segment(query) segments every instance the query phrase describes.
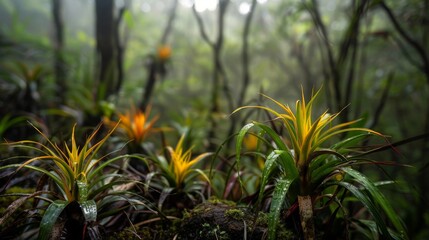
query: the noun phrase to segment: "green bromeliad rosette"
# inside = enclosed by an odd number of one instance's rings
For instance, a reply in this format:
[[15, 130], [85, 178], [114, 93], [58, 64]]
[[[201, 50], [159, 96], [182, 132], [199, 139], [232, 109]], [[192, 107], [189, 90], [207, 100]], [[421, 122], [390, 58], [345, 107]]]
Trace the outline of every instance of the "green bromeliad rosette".
[[[43, 138], [46, 143], [30, 140], [25, 140], [8, 144], [9, 146], [26, 150], [31, 153], [32, 157], [15, 157], [15, 162], [17, 159], [28, 158], [21, 163], [11, 164], [0, 166], [0, 170], [8, 168], [16, 168], [15, 173], [25, 168], [38, 172], [52, 180], [54, 186], [48, 184], [44, 190], [23, 197], [14, 203], [32, 197], [38, 198], [47, 203], [43, 205], [44, 212], [41, 220], [38, 239], [51, 239], [54, 226], [57, 222], [61, 213], [65, 210], [68, 205], [77, 203], [84, 218], [85, 226], [94, 222], [100, 220], [99, 213], [100, 209], [106, 209], [107, 212], [103, 212], [103, 217], [109, 217], [109, 206], [114, 202], [119, 201], [117, 196], [121, 195], [120, 201], [124, 201], [133, 204], [143, 204], [143, 200], [137, 195], [127, 191], [115, 187], [122, 184], [129, 183], [133, 181], [110, 166], [116, 161], [137, 156], [127, 155], [116, 156], [109, 158], [110, 154], [101, 155], [100, 149], [116, 128], [111, 129], [107, 134], [98, 141], [94, 141], [100, 128], [100, 125], [86, 140], [80, 147], [75, 138], [75, 128], [74, 126], [71, 134], [70, 145], [61, 146], [53, 142], [43, 133], [39, 129], [35, 128]], [[5, 216], [10, 216], [16, 208], [11, 207], [6, 210]], [[0, 223], [6, 220], [6, 217], [0, 218]]]
[[[262, 171], [259, 188], [258, 205], [265, 195], [265, 190], [270, 183], [275, 185], [271, 200], [269, 224], [269, 239], [276, 239], [276, 229], [280, 220], [280, 215], [284, 206], [291, 212], [298, 207], [301, 229], [304, 239], [316, 239], [316, 232], [314, 220], [316, 213], [314, 209], [332, 209], [330, 213], [330, 219], [350, 219], [343, 207], [345, 196], [351, 195], [364, 206], [372, 217], [371, 221], [360, 219], [349, 220], [366, 226], [382, 238], [407, 239], [406, 233], [402, 223], [387, 200], [375, 184], [353, 167], [357, 164], [368, 162], [368, 160], [358, 158], [351, 149], [361, 140], [371, 135], [383, 137], [383, 135], [370, 129], [358, 127], [353, 127], [359, 120], [336, 124], [335, 121], [340, 113], [330, 114], [326, 111], [314, 118], [312, 108], [316, 98], [320, 90], [306, 103], [303, 92], [302, 99], [297, 101], [295, 111], [288, 106], [266, 96], [265, 97], [275, 103], [282, 111], [278, 111], [273, 108], [265, 106], [246, 106], [238, 108], [235, 112], [249, 108], [261, 109], [275, 115], [274, 121], [280, 121], [282, 126], [286, 129], [289, 145], [285, 143], [284, 138], [271, 127], [263, 123], [255, 121], [244, 126], [240, 131], [237, 137], [236, 152], [237, 165], [239, 165], [243, 142], [250, 129], [255, 129], [259, 131], [260, 142], [268, 142], [268, 151], [260, 154], [265, 155], [265, 164]], [[352, 136], [343, 140], [333, 141], [345, 135]]]
[[158, 208], [161, 209], [164, 202], [169, 196], [184, 196], [176, 202], [186, 202], [194, 206], [195, 196], [199, 197], [202, 191], [210, 182], [206, 172], [196, 166], [200, 162], [212, 154], [207, 152], [194, 156], [192, 152], [192, 147], [188, 148], [184, 145], [186, 134], [183, 134], [174, 148], [171, 145], [166, 147], [168, 154], [152, 156], [151, 159], [157, 166], [158, 171], [150, 173], [147, 179], [150, 180], [145, 184], [161, 191], [158, 204]]

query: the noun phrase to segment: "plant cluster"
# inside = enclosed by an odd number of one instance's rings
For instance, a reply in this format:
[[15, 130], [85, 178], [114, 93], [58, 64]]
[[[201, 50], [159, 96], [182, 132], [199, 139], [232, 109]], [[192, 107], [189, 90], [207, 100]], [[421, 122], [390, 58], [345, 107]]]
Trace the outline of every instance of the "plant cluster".
[[[383, 135], [373, 130], [356, 126], [358, 121], [336, 123], [339, 113], [331, 114], [324, 112], [317, 117], [313, 117], [313, 106], [319, 91], [307, 102], [302, 92], [302, 99], [297, 101], [295, 110], [269, 97], [282, 111], [266, 106], [243, 106], [233, 113], [254, 107], [275, 116], [269, 124], [255, 121], [242, 127], [235, 137], [236, 141], [235, 155], [222, 157], [222, 145], [215, 154], [207, 152], [194, 153], [189, 132], [182, 133], [174, 147], [167, 143], [162, 128], [155, 127], [158, 117], [149, 119], [150, 107], [143, 112], [134, 108], [126, 114], [117, 113], [117, 120], [104, 119], [105, 127], [99, 125], [86, 137], [86, 131], [74, 124], [69, 139], [62, 141], [33, 125], [40, 138], [36, 140], [22, 140], [3, 144], [11, 153], [8, 158], [1, 160], [0, 170], [8, 176], [0, 197], [10, 198], [10, 205], [3, 210], [0, 220], [2, 235], [27, 237], [27, 231], [33, 232], [39, 239], [64, 238], [98, 239], [110, 232], [158, 223], [164, 224], [191, 218], [185, 213], [210, 197], [233, 200], [240, 203], [240, 208], [234, 208], [224, 211], [224, 218], [244, 224], [243, 236], [248, 237], [247, 230], [256, 226], [246, 226], [251, 223], [266, 223], [268, 230], [268, 239], [275, 239], [285, 232], [296, 234], [298, 238], [313, 239], [339, 234], [346, 238], [358, 232], [369, 237], [401, 239], [407, 239], [406, 229], [379, 187], [389, 182], [374, 182], [364, 175], [357, 166], [379, 163], [366, 158], [367, 151], [357, 148], [359, 142], [372, 135], [384, 139]], [[33, 192], [21, 193], [7, 191], [21, 173], [37, 177]], [[226, 233], [217, 226], [203, 225], [200, 233], [207, 237], [221, 239]], [[150, 150], [143, 145], [161, 136], [162, 146], [153, 145]], [[115, 147], [114, 136], [120, 136], [121, 145], [127, 144], [133, 146], [128, 148]], [[29, 211], [20, 208], [31, 198], [33, 203]], [[254, 211], [254, 219], [248, 221], [246, 211]], [[13, 235], [10, 229], [16, 226], [21, 230], [19, 234]], [[183, 232], [177, 231], [177, 239], [186, 239]], [[289, 231], [277, 231], [280, 226]], [[15, 215], [22, 212], [24, 218]], [[334, 226], [342, 227], [334, 231]], [[199, 214], [194, 210], [193, 217]]]

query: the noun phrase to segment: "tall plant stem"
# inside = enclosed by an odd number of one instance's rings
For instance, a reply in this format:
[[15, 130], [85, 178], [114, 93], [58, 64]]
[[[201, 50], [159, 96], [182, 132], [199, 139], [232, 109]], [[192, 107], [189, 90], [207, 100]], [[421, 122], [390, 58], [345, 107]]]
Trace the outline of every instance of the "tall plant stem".
[[308, 240], [312, 240], [315, 239], [315, 230], [313, 216], [313, 206], [311, 196], [307, 195], [303, 196], [298, 195], [298, 200], [299, 210], [301, 225], [303, 231], [304, 237], [304, 239]]

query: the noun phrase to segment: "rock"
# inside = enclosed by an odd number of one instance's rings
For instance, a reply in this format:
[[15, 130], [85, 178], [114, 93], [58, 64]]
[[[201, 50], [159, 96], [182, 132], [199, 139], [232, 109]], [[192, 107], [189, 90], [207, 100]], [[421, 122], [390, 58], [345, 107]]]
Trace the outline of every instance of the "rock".
[[266, 225], [266, 221], [262, 221], [258, 220], [257, 214], [249, 210], [249, 208], [230, 205], [220, 202], [206, 202], [197, 206], [186, 215], [183, 220], [178, 234], [177, 239], [188, 240], [200, 239], [209, 240], [244, 239], [244, 235], [248, 239], [264, 239], [268, 230]]

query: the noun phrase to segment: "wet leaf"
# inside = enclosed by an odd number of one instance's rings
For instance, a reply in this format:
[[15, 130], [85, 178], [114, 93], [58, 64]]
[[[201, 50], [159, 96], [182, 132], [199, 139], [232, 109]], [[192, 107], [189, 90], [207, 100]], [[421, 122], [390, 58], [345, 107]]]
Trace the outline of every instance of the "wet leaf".
[[40, 227], [38, 239], [41, 240], [50, 239], [49, 237], [56, 222], [61, 213], [65, 208], [68, 204], [68, 201], [58, 200], [49, 205], [43, 216], [42, 220], [40, 224]]
[[284, 205], [287, 193], [288, 193], [290, 185], [291, 185], [292, 181], [288, 179], [280, 179], [277, 183], [274, 191], [272, 200], [268, 222], [269, 230], [269, 239], [271, 240], [276, 239], [276, 230], [280, 220], [280, 213], [283, 205]]

